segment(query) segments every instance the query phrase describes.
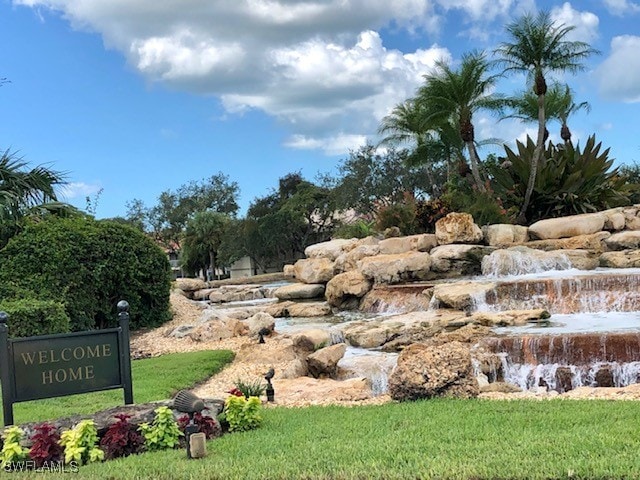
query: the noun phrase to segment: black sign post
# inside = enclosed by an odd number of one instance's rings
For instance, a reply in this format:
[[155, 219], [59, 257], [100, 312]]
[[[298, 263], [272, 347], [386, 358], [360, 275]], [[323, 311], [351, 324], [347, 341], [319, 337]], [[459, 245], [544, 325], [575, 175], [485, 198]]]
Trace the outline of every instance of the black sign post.
[[122, 300], [118, 305], [119, 327], [110, 329], [10, 339], [8, 335], [8, 315], [0, 311], [0, 380], [2, 384], [3, 413], [5, 426], [13, 424], [13, 403], [111, 389], [124, 388], [124, 404], [133, 404], [129, 334], [129, 304]]

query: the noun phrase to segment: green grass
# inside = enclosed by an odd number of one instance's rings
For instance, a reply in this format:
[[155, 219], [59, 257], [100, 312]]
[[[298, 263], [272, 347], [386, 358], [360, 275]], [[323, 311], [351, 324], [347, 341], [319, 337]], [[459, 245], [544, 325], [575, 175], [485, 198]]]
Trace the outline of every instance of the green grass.
[[198, 460], [187, 460], [184, 450], [162, 451], [81, 467], [80, 478], [129, 479], [328, 479], [531, 479], [565, 478], [612, 479], [640, 479], [640, 402], [574, 401], [521, 401], [434, 400], [410, 403], [360, 407], [313, 407], [302, 409], [275, 408], [264, 411], [264, 425], [256, 431], [227, 434], [208, 443], [208, 457]]
[[[233, 359], [233, 352], [226, 350], [220, 351], [203, 351], [171, 354], [147, 359], [136, 360], [132, 362], [133, 390], [135, 403], [143, 403], [170, 398], [180, 389], [189, 388], [205, 380], [220, 370]], [[90, 414], [103, 409], [123, 404], [123, 389], [118, 389], [91, 393], [31, 401], [14, 404], [14, 422], [18, 424], [27, 422], [40, 421], [78, 414]]]

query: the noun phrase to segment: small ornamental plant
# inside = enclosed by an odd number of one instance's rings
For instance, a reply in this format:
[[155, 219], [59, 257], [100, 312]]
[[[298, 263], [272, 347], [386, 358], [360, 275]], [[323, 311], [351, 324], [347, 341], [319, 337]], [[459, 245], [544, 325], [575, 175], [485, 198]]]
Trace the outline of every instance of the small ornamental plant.
[[252, 396], [259, 397], [264, 394], [266, 388], [263, 382], [259, 380], [253, 381], [249, 381], [237, 380], [235, 383], [235, 388], [231, 391], [237, 390], [241, 392], [243, 396], [247, 399]]
[[63, 457], [64, 450], [60, 442], [61, 438], [54, 426], [48, 423], [43, 423], [34, 427], [35, 433], [31, 438], [32, 444], [29, 454], [30, 458], [35, 462], [35, 466], [39, 468], [46, 464], [54, 462], [60, 462]]
[[243, 396], [230, 395], [225, 402], [224, 417], [229, 426], [229, 432], [240, 431], [244, 431], [254, 429], [260, 426], [262, 419], [260, 412], [262, 405], [260, 400], [257, 396], [252, 396], [247, 399]]
[[105, 459], [112, 459], [138, 453], [143, 450], [145, 438], [139, 433], [137, 425], [134, 425], [129, 422], [130, 415], [123, 414], [119, 414], [114, 416], [118, 421], [110, 425], [110, 426], [100, 441], [100, 445], [105, 453]]
[[[208, 415], [204, 415], [197, 411], [194, 415], [194, 424], [199, 427], [199, 431], [205, 434], [206, 439], [212, 439], [220, 436], [222, 431], [220, 424], [216, 419]], [[178, 419], [178, 428], [184, 433], [187, 426], [189, 425], [190, 419], [188, 415], [184, 415]]]
[[145, 446], [148, 451], [155, 451], [170, 448], [177, 448], [180, 444], [180, 437], [184, 435], [179, 429], [172, 412], [171, 409], [165, 406], [156, 408], [154, 421], [150, 424], [144, 423], [140, 425], [140, 430], [145, 440]]
[[28, 458], [29, 450], [21, 445], [21, 441], [24, 436], [24, 431], [17, 426], [12, 426], [5, 429], [3, 436], [3, 445], [0, 454], [0, 468], [6, 470], [10, 470], [15, 463], [22, 462]]
[[104, 460], [104, 452], [97, 446], [98, 442], [98, 437], [96, 428], [93, 420], [83, 420], [72, 429], [62, 432], [60, 443], [64, 448], [64, 459], [65, 463], [77, 462], [80, 465]]

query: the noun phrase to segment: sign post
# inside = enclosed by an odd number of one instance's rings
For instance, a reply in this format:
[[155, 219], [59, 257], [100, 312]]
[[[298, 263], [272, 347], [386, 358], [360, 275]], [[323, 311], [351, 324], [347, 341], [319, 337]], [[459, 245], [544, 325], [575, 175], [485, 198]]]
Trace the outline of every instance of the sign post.
[[13, 403], [110, 389], [123, 388], [125, 404], [133, 404], [129, 334], [129, 304], [122, 300], [118, 305], [119, 326], [115, 328], [92, 331], [18, 338], [12, 339], [8, 338], [7, 314], [0, 311], [0, 380], [2, 384], [3, 413], [5, 426], [13, 424]]

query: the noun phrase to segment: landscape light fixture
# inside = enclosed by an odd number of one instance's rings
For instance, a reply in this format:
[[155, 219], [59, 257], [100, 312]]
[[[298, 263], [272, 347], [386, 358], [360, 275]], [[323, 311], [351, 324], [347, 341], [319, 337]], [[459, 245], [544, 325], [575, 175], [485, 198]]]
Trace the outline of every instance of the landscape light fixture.
[[189, 422], [185, 430], [187, 458], [203, 458], [206, 454], [206, 438], [204, 433], [200, 431], [199, 426], [194, 423], [194, 415], [205, 409], [205, 405], [203, 400], [195, 395], [191, 392], [186, 390], [180, 390], [176, 395], [174, 399], [174, 408], [180, 412], [189, 414]]
[[273, 386], [271, 382], [271, 380], [274, 376], [275, 375], [275, 371], [273, 367], [269, 369], [269, 370], [264, 377], [266, 381], [267, 379], [267, 386], [265, 390], [265, 392], [267, 396], [267, 401], [270, 402], [274, 402], [274, 396], [275, 394]]
[[268, 328], [264, 327], [260, 329], [258, 333], [259, 340], [258, 341], [259, 344], [263, 344], [265, 343], [264, 336], [268, 335], [270, 334], [270, 330]]

